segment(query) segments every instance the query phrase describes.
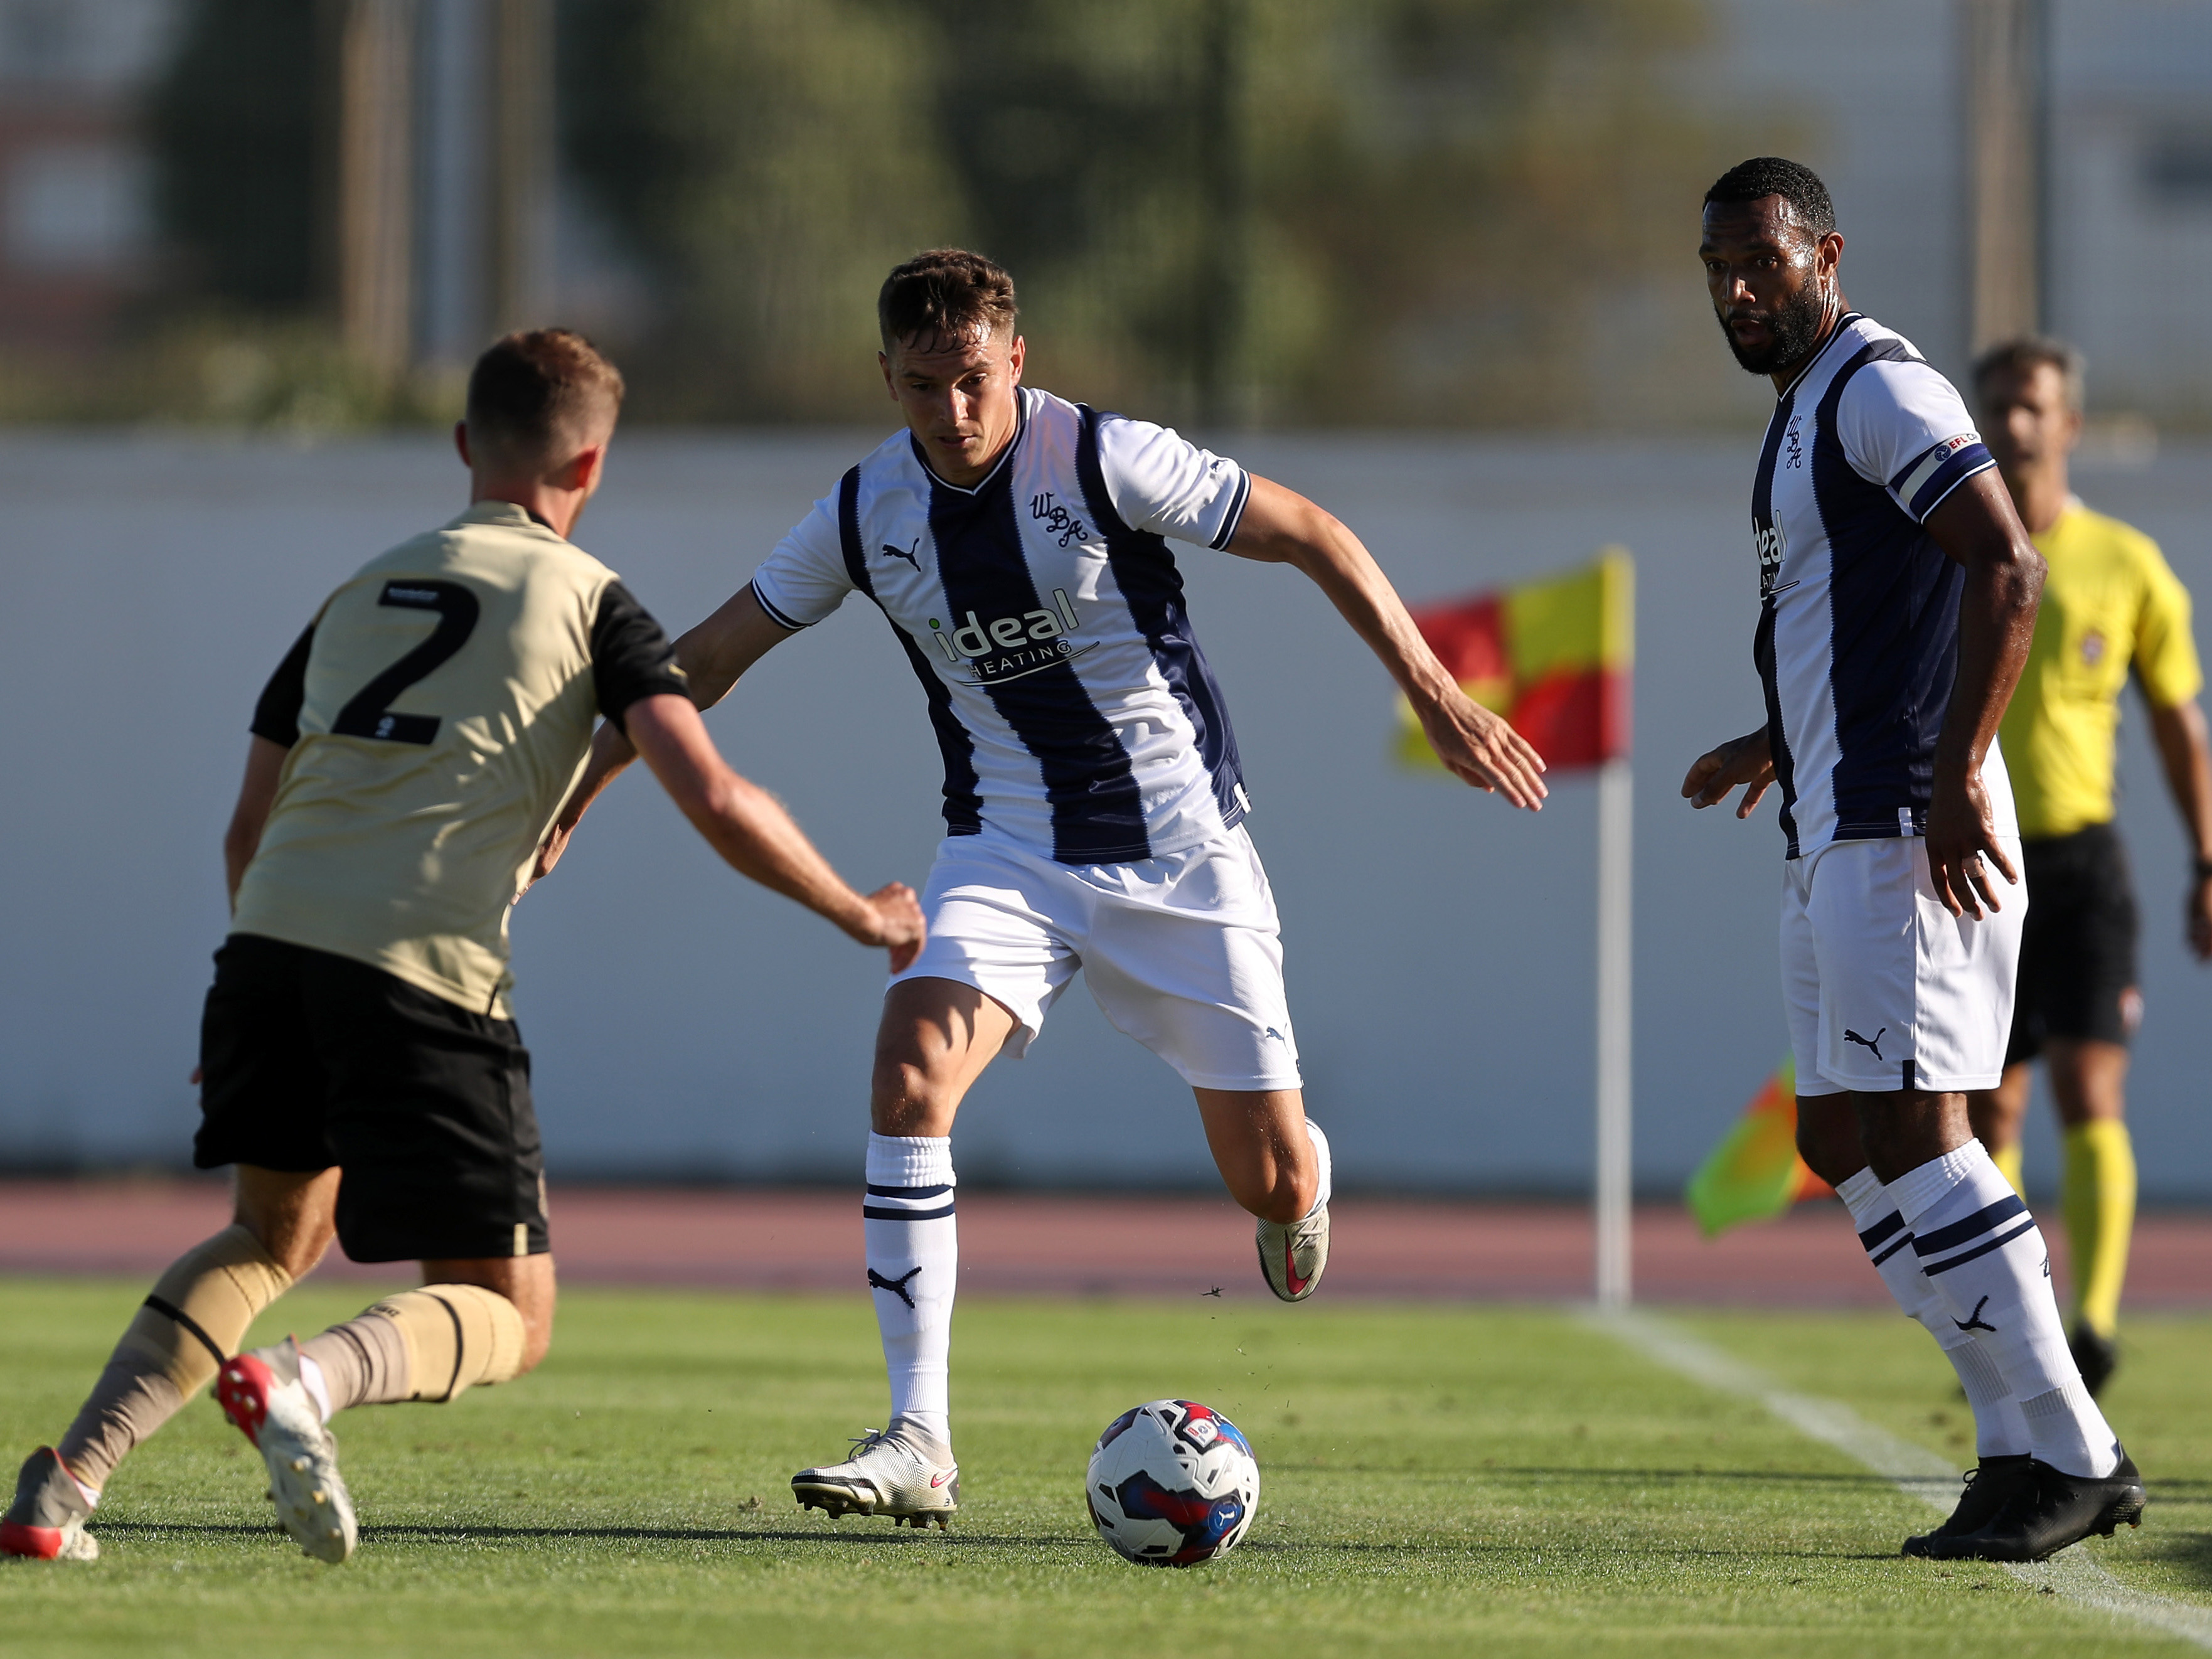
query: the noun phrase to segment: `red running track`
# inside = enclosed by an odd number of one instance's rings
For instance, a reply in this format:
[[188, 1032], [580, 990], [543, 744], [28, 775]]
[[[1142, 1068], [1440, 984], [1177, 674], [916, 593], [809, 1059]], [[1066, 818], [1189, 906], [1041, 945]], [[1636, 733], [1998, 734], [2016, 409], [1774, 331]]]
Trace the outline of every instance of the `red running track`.
[[[859, 1194], [810, 1190], [556, 1187], [551, 1198], [554, 1250], [568, 1282], [783, 1290], [850, 1289], [863, 1277]], [[1249, 1219], [1224, 1198], [970, 1191], [960, 1201], [962, 1291], [1065, 1295], [1262, 1296]], [[1593, 1241], [1587, 1211], [1571, 1204], [1347, 1198], [1334, 1205], [1333, 1251], [1325, 1294], [1331, 1299], [1562, 1300], [1589, 1296]], [[1635, 1222], [1635, 1284], [1638, 1298], [1663, 1302], [1774, 1305], [1887, 1305], [1838, 1205], [1826, 1201], [1706, 1243], [1678, 1206], [1641, 1206]], [[149, 1276], [228, 1221], [227, 1189], [216, 1180], [0, 1182], [0, 1273]], [[2164, 1212], [2139, 1220], [2127, 1299], [2136, 1308], [2212, 1307], [2212, 1215]], [[350, 1264], [333, 1252], [323, 1276], [389, 1283], [412, 1276], [406, 1266]], [[2047, 1230], [2059, 1284], [2066, 1283], [2063, 1228]]]

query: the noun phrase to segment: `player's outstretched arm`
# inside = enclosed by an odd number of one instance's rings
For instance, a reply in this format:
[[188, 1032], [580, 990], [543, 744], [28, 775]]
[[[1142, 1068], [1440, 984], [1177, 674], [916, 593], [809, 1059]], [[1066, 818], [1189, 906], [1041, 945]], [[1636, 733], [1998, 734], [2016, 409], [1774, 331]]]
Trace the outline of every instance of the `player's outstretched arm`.
[[250, 738], [249, 752], [236, 805], [223, 837], [223, 853], [228, 890], [233, 910], [243, 875], [257, 850], [273, 804], [289, 749], [273, 740], [257, 735]]
[[[678, 664], [684, 672], [695, 708], [704, 709], [716, 705], [754, 663], [791, 633], [767, 617], [749, 585], [674, 643]], [[538, 854], [530, 878], [532, 884], [551, 872], [591, 803], [637, 756], [619, 722], [607, 721], [596, 732], [584, 773], [561, 810]]]
[[1539, 811], [1547, 794], [1542, 757], [1504, 719], [1469, 699], [1430, 649], [1389, 581], [1354, 533], [1316, 504], [1258, 475], [1250, 475], [1250, 497], [1228, 551], [1259, 562], [1291, 563], [1316, 582], [1399, 684], [1446, 769], [1475, 787], [1502, 794], [1516, 806]]
[[1680, 792], [1698, 811], [1721, 803], [1741, 784], [1746, 790], [1735, 811], [1739, 820], [1748, 817], [1775, 779], [1768, 728], [1764, 725], [1756, 731], [1724, 743], [1700, 757], [1688, 769]]
[[714, 747], [696, 708], [684, 697], [662, 695], [640, 699], [623, 713], [632, 743], [684, 813], [729, 864], [746, 876], [807, 906], [862, 944], [888, 949], [893, 973], [910, 964], [921, 950], [926, 930], [917, 898], [910, 888], [895, 882], [864, 896], [846, 885], [774, 797], [732, 771]]
[[2208, 747], [2206, 717], [2194, 697], [2170, 706], [2148, 703], [2149, 724], [2168, 787], [2181, 816], [2194, 861], [2185, 909], [2186, 936], [2193, 954], [2201, 961], [2212, 960], [2212, 747]]
[[2020, 520], [1996, 469], [1989, 468], [1965, 480], [1926, 518], [1925, 527], [1938, 546], [1967, 573], [1960, 603], [1956, 672], [1949, 708], [1936, 744], [1925, 843], [1936, 895], [1951, 913], [1981, 919], [1982, 907], [2002, 908], [1982, 860], [1986, 859], [2014, 885], [2020, 875], [1999, 844], [1981, 775], [1982, 764], [2027, 658], [2046, 567]]

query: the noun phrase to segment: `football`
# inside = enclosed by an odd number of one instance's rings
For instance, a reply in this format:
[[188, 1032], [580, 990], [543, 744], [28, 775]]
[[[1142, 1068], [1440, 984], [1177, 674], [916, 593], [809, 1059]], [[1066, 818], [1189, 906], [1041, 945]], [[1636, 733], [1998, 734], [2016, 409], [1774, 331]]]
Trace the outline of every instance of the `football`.
[[1149, 1402], [1121, 1414], [1101, 1434], [1088, 1466], [1086, 1499], [1091, 1518], [1103, 1538], [1127, 1560], [1142, 1565], [1183, 1568], [1211, 1560], [1234, 1548], [1244, 1537], [1256, 1512], [1260, 1472], [1247, 1440], [1227, 1419], [1197, 1402], [1169, 1399]]

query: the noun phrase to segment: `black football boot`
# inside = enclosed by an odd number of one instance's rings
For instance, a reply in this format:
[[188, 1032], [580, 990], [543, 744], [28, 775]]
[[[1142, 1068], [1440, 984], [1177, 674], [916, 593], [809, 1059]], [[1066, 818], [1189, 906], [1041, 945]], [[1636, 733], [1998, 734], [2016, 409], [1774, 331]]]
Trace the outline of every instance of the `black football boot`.
[[2118, 1525], [2139, 1526], [2147, 1499], [2138, 1469], [2123, 1450], [2118, 1466], [2106, 1478], [2070, 1475], [2039, 1461], [2032, 1461], [2030, 1478], [1996, 1516], [1974, 1533], [1932, 1541], [1927, 1553], [1938, 1559], [1979, 1559], [2001, 1562], [2042, 1560], [2093, 1534], [2110, 1537]]
[[1934, 1543], [1975, 1532], [1996, 1518], [2030, 1478], [2031, 1456], [2027, 1454], [1990, 1455], [1981, 1459], [1977, 1468], [1964, 1473], [1964, 1490], [1950, 1517], [1929, 1533], [1907, 1538], [1899, 1553], [1905, 1557], [1924, 1558], [1935, 1555]]

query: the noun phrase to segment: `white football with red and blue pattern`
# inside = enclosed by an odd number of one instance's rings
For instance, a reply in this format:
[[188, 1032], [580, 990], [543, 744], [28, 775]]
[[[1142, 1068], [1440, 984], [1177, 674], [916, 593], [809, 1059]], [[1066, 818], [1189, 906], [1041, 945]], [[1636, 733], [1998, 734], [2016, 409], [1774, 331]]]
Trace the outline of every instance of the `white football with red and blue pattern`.
[[1142, 1565], [1186, 1567], [1211, 1560], [1235, 1547], [1244, 1537], [1256, 1512], [1260, 1474], [1248, 1441], [1228, 1419], [1198, 1402], [1170, 1399], [1148, 1402], [1116, 1418], [1102, 1434], [1090, 1462], [1086, 1486], [1089, 1512], [1102, 1537], [1127, 1560]]

